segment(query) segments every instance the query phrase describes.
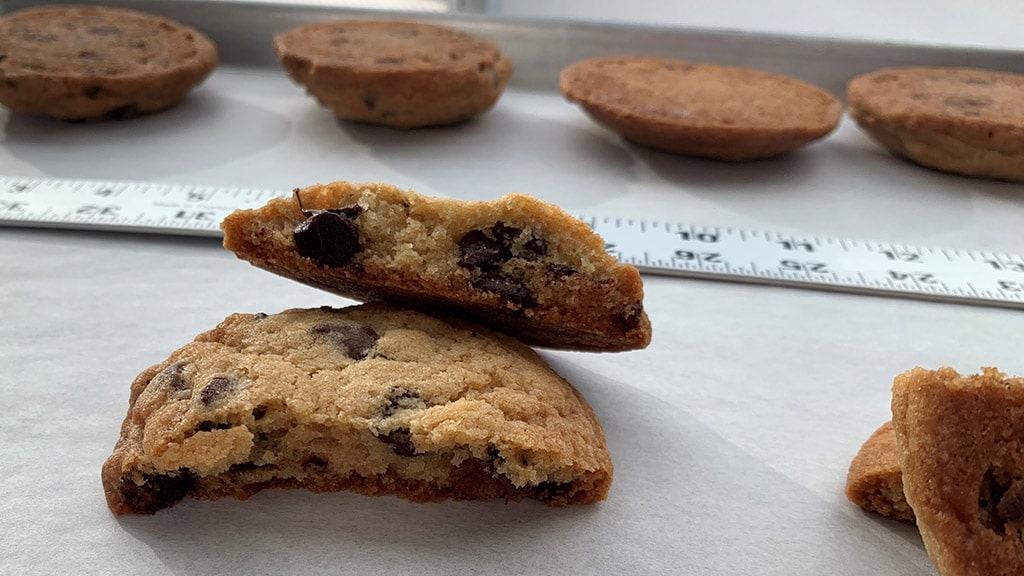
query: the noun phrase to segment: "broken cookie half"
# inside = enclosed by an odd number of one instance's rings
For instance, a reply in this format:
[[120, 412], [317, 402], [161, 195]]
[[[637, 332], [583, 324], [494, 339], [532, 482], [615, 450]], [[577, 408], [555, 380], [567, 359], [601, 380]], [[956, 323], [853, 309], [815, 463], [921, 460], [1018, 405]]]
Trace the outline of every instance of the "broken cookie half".
[[1024, 378], [1010, 378], [993, 368], [986, 368], [978, 375], [962, 375], [950, 368], [931, 370], [917, 368], [896, 377], [893, 387], [892, 411], [898, 456], [905, 496], [912, 508], [927, 551], [942, 576], [1003, 576], [1024, 574]]
[[138, 376], [132, 385], [129, 410], [114, 451], [103, 467], [102, 478], [109, 507], [115, 514], [152, 513], [189, 496], [206, 499], [228, 496], [245, 499], [263, 488], [278, 487], [327, 491], [348, 490], [369, 495], [391, 494], [415, 501], [530, 497], [555, 506], [604, 500], [612, 480], [612, 466], [601, 426], [586, 400], [527, 347], [506, 336], [461, 320], [432, 317], [379, 302], [350, 308], [293, 309], [277, 314], [235, 314]]
[[621, 263], [606, 252], [603, 240], [581, 221], [554, 206], [527, 195], [511, 194], [492, 202], [470, 201], [427, 197], [387, 185], [338, 182], [296, 190], [293, 198], [276, 198], [257, 210], [237, 210], [223, 221], [224, 246], [256, 266], [304, 283], [361, 301], [386, 300], [422, 310], [455, 312], [513, 336], [530, 345], [574, 350], [619, 351], [645, 348], [651, 339], [651, 325], [643, 307], [643, 283], [636, 268]]

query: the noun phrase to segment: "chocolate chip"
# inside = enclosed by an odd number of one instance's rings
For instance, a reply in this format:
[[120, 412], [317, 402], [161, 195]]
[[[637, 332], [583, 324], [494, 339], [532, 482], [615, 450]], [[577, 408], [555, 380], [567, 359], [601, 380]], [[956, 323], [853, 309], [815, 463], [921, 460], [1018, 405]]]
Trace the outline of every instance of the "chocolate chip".
[[547, 270], [549, 274], [556, 276], [571, 276], [580, 272], [574, 268], [564, 264], [557, 263], [547, 264]]
[[548, 251], [548, 246], [546, 240], [534, 237], [524, 243], [523, 247], [527, 252], [536, 257], [545, 256]]
[[328, 462], [326, 459], [316, 455], [312, 455], [305, 458], [302, 462], [302, 467], [305, 468], [311, 467], [314, 468], [327, 468]]
[[358, 360], [365, 358], [375, 346], [379, 336], [370, 326], [356, 322], [332, 322], [316, 324], [309, 329], [312, 334], [329, 338], [334, 344], [344, 349], [349, 357]]
[[175, 362], [166, 367], [158, 374], [154, 377], [153, 382], [166, 385], [172, 394], [190, 391], [190, 385], [184, 375], [184, 368], [183, 364], [179, 362]]
[[171, 506], [185, 497], [192, 488], [195, 482], [195, 477], [185, 469], [175, 474], [143, 474], [143, 485], [138, 485], [129, 477], [122, 477], [118, 483], [118, 490], [126, 505], [131, 511], [141, 514], [152, 514], [161, 509]]
[[522, 232], [522, 229], [505, 225], [503, 222], [499, 221], [490, 229], [495, 238], [500, 242], [503, 247], [507, 248], [511, 247]]
[[314, 214], [296, 228], [292, 234], [299, 254], [312, 259], [319, 264], [330, 267], [340, 267], [348, 264], [359, 249], [359, 231], [351, 218], [337, 211], [322, 211]]
[[216, 401], [233, 387], [233, 383], [231, 379], [221, 376], [213, 378], [203, 389], [200, 394], [200, 399], [203, 405], [207, 406]]
[[482, 230], [475, 230], [468, 233], [459, 240], [460, 258], [457, 265], [466, 268], [495, 269], [508, 259], [499, 240], [488, 237]]
[[99, 86], [93, 85], [88, 87], [83, 90], [83, 94], [90, 99], [95, 99], [103, 92], [103, 88]]
[[987, 471], [984, 475], [980, 486], [978, 502], [979, 516], [983, 525], [1001, 535], [1006, 535], [1006, 524], [1020, 524], [1024, 518], [1024, 480], [1014, 477], [1004, 470], [994, 468]]
[[390, 417], [400, 410], [406, 409], [423, 408], [426, 404], [418, 395], [400, 386], [395, 386], [389, 392], [386, 401], [382, 408], [382, 418], [386, 418]]
[[105, 116], [111, 119], [118, 120], [124, 120], [140, 116], [142, 112], [138, 105], [134, 103], [132, 103], [111, 110], [106, 112]]
[[375, 98], [368, 96], [363, 96], [362, 100], [367, 110], [372, 112], [375, 108], [376, 102]]
[[0, 53], [0, 63], [7, 59], [7, 55], [2, 53]]
[[518, 280], [502, 276], [485, 276], [473, 281], [471, 285], [478, 290], [497, 294], [500, 300], [504, 303], [512, 304], [524, 308], [532, 308], [537, 305], [535, 297], [527, 286]]
[[404, 428], [398, 428], [386, 434], [381, 435], [377, 435], [378, 440], [388, 445], [394, 453], [400, 456], [414, 456], [416, 453], [416, 449], [411, 439], [411, 434], [409, 430]]
[[540, 500], [546, 502], [560, 499], [567, 495], [571, 490], [574, 485], [570, 482], [541, 482], [536, 489], [536, 497]]
[[256, 420], [260, 420], [265, 417], [268, 410], [267, 406], [263, 405], [257, 405], [252, 411], [252, 417]]
[[196, 426], [196, 432], [203, 431], [222, 430], [232, 428], [231, 424], [227, 423], [216, 423], [212, 421], [208, 420], [204, 420]]
[[633, 329], [640, 325], [643, 315], [643, 307], [642, 303], [633, 303], [626, 306], [622, 313], [612, 318], [617, 329], [625, 332]]
[[254, 320], [259, 321], [267, 318], [268, 314], [260, 312], [254, 314], [253, 317]]

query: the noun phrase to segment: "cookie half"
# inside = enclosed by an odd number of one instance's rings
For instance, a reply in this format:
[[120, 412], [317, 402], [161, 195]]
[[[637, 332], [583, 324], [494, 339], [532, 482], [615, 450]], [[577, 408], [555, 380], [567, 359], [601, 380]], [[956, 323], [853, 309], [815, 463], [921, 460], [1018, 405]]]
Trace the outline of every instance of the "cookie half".
[[388, 300], [419, 309], [457, 311], [533, 345], [556, 348], [603, 351], [640, 349], [650, 343], [651, 325], [643, 307], [643, 285], [638, 271], [606, 253], [603, 240], [582, 222], [554, 206], [527, 195], [512, 194], [491, 202], [471, 201], [428, 197], [383, 184], [334, 183], [296, 190], [293, 198], [276, 198], [260, 209], [235, 211], [223, 221], [224, 246], [257, 267], [357, 300]]
[[130, 10], [77, 6], [53, 6], [22, 10], [0, 17], [0, 104], [17, 113], [48, 116], [69, 120], [83, 120], [107, 117], [121, 119], [163, 110], [178, 103], [213, 70], [217, 63], [217, 51], [214, 43], [198, 31], [168, 19]]
[[454, 124], [482, 114], [495, 104], [512, 74], [513, 65], [496, 44], [441, 26], [412, 22], [355, 20], [319, 23], [299, 27], [273, 37], [273, 47], [288, 75], [340, 119], [376, 124], [397, 128], [413, 128]]
[[349, 490], [369, 495], [393, 495], [419, 502], [449, 499], [536, 498], [554, 506], [604, 500], [612, 480], [612, 465], [599, 421], [585, 399], [530, 349], [511, 338], [466, 322], [442, 319], [377, 303], [347, 308], [295, 309], [276, 314], [235, 314], [138, 376], [132, 385], [129, 410], [113, 453], [103, 466], [102, 477], [109, 507], [115, 514], [152, 513], [189, 496], [204, 499], [231, 496], [242, 499], [268, 487], [303, 488], [315, 491]]
[[977, 69], [929, 67], [884, 69], [855, 78], [848, 85], [849, 113], [866, 133], [894, 154], [927, 167], [968, 176], [1024, 181], [1024, 75]]
[[841, 116], [842, 106], [834, 96], [821, 89], [796, 79], [746, 68], [694, 63], [666, 58], [625, 56], [597, 58], [578, 62], [563, 69], [560, 76], [561, 93], [569, 100], [578, 104], [597, 122], [636, 143], [672, 153], [722, 160], [751, 160], [769, 157], [789, 152], [825, 136], [835, 128]]
[[961, 375], [949, 367], [932, 371], [916, 368], [897, 377], [893, 385], [892, 412], [905, 495], [913, 509], [927, 552], [942, 576], [1002, 576], [1024, 573], [1024, 433], [1024, 378], [1010, 378], [993, 368], [985, 368], [979, 375]]
[[902, 475], [898, 459], [895, 433], [891, 422], [886, 422], [868, 438], [856, 455], [849, 468], [846, 486], [846, 495], [851, 502], [869, 511], [902, 521], [914, 522], [914, 513], [907, 501], [903, 491]]

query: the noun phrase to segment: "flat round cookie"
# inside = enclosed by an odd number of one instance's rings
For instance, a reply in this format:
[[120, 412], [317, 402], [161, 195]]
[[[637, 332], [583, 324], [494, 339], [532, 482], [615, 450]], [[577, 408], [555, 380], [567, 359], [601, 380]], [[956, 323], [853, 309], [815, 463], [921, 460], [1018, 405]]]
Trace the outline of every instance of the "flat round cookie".
[[968, 176], [1024, 181], [1024, 75], [978, 69], [931, 67], [882, 69], [853, 79], [848, 84], [847, 96], [850, 115], [867, 134], [894, 154], [930, 168]]
[[612, 465], [599, 420], [581, 394], [555, 373], [532, 350], [513, 339], [467, 322], [430, 316], [378, 303], [346, 308], [295, 309], [276, 314], [236, 314], [140, 374], [131, 386], [130, 403], [115, 449], [102, 468], [102, 479], [109, 507], [116, 514], [157, 512], [188, 496], [205, 499], [229, 496], [245, 498], [266, 487], [303, 488], [318, 492], [348, 490], [368, 495], [393, 495], [419, 502], [450, 499], [535, 498], [551, 505], [589, 503], [605, 499], [612, 480]]
[[213, 70], [217, 62], [216, 46], [200, 32], [168, 19], [130, 10], [77, 6], [53, 6], [20, 10], [0, 18], [0, 104], [16, 113], [48, 116], [69, 120], [108, 118], [122, 119], [164, 110], [178, 103]]
[[384, 184], [335, 182], [295, 190], [292, 198], [274, 198], [261, 208], [235, 211], [223, 220], [224, 246], [257, 267], [346, 297], [364, 301], [385, 300], [428, 311], [439, 309], [470, 316], [480, 323], [515, 336], [530, 345], [566, 349], [600, 351], [636, 350], [648, 346], [652, 327], [643, 306], [643, 282], [636, 267], [621, 263], [605, 250], [604, 241], [583, 222], [555, 206], [528, 195], [513, 194], [488, 202], [429, 197]]
[[819, 88], [792, 78], [751, 69], [696, 63], [664, 58], [623, 56], [591, 59], [575, 63], [562, 70], [560, 77], [561, 92], [567, 99], [580, 105], [594, 120], [635, 143], [678, 154], [721, 160], [753, 160], [786, 153], [825, 136], [835, 128], [841, 116], [842, 106], [834, 96]]
[[910, 522], [914, 522], [914, 512], [907, 502], [903, 489], [902, 476], [898, 458], [895, 433], [891, 421], [885, 423], [866, 440], [851, 463], [848, 472], [845, 492], [849, 500], [866, 510], [899, 520]]
[[413, 128], [454, 124], [482, 114], [495, 104], [513, 71], [513, 64], [494, 43], [440, 26], [422, 23], [387, 21], [336, 21], [302, 26], [274, 36], [273, 47], [287, 73], [296, 82], [306, 87], [307, 92], [341, 119], [400, 128]]

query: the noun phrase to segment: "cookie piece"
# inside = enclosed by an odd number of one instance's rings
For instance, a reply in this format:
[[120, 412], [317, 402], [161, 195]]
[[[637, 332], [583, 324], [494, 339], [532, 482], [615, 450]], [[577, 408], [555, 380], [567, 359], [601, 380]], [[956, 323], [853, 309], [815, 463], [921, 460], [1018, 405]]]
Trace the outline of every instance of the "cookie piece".
[[583, 223], [555, 207], [530, 196], [511, 194], [491, 203], [427, 197], [387, 185], [337, 182], [294, 191], [294, 198], [276, 198], [260, 209], [235, 211], [223, 221], [224, 246], [252, 264], [278, 274], [357, 300], [391, 300], [411, 308], [458, 310], [491, 327], [511, 334], [529, 344], [555, 348], [603, 351], [628, 350], [646, 347], [650, 339], [650, 323], [643, 308], [643, 285], [638, 271], [607, 254], [602, 239]]
[[77, 6], [53, 6], [20, 10], [0, 18], [0, 104], [17, 113], [48, 116], [69, 120], [107, 118], [122, 119], [163, 110], [178, 103], [213, 70], [217, 62], [217, 51], [213, 43], [200, 32], [167, 19], [130, 10]]
[[897, 454], [895, 433], [891, 421], [884, 424], [872, 434], [862, 446], [850, 465], [846, 485], [846, 495], [851, 502], [869, 511], [902, 521], [914, 522], [914, 513], [907, 501], [903, 491], [902, 475]]
[[368, 495], [392, 494], [418, 502], [452, 499], [537, 498], [552, 506], [604, 500], [612, 480], [612, 466], [600, 423], [584, 398], [530, 349], [511, 338], [463, 321], [437, 318], [379, 303], [346, 308], [295, 309], [276, 314], [235, 314], [138, 376], [132, 385], [129, 410], [113, 453], [103, 467], [102, 478], [110, 509], [116, 514], [154, 512], [189, 496], [206, 499], [230, 496], [243, 499], [267, 487], [305, 488], [315, 491], [349, 490]]
[[927, 167], [968, 176], [1024, 181], [1024, 75], [967, 68], [915, 67], [884, 69], [858, 77], [849, 82], [847, 95], [850, 115], [867, 134], [894, 154]]
[[598, 58], [577, 62], [563, 69], [560, 76], [560, 90], [567, 99], [580, 105], [594, 120], [635, 143], [678, 154], [733, 161], [760, 159], [786, 153], [825, 136], [835, 128], [841, 116], [842, 106], [834, 96], [819, 88], [792, 78], [751, 69], [689, 62], [664, 58], [623, 56]]
[[897, 377], [893, 385], [892, 414], [906, 498], [912, 507], [927, 551], [942, 576], [1004, 576], [1024, 573], [1024, 424], [1024, 379], [1007, 377], [994, 368], [984, 368], [979, 375], [961, 375], [949, 367], [932, 371], [916, 368]]
[[376, 124], [403, 129], [453, 124], [480, 115], [494, 105], [512, 74], [513, 64], [494, 43], [440, 26], [410, 22], [357, 20], [319, 23], [299, 27], [273, 37], [273, 48], [289, 76], [340, 119]]

